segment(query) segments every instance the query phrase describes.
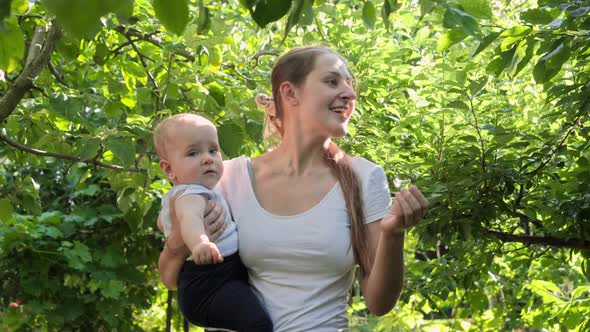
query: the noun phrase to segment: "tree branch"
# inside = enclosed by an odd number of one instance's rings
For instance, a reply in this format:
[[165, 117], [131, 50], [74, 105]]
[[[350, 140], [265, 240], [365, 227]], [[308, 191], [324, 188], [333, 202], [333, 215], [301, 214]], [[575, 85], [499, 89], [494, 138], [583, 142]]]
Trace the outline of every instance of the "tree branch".
[[63, 76], [52, 63], [53, 62], [49, 61], [48, 64], [49, 69], [52, 74], [56, 80], [64, 86], [68, 88], [69, 88], [68, 84], [65, 81]]
[[534, 175], [544, 168], [553, 158], [559, 150], [564, 144], [567, 139], [572, 133], [578, 125], [578, 121], [582, 115], [578, 115], [574, 120], [572, 125], [569, 129], [566, 134], [559, 143], [549, 155], [546, 160], [535, 169], [534, 170], [527, 173], [527, 175]]
[[[161, 40], [153, 36], [158, 32], [152, 33], [144, 33], [138, 30], [126, 27], [122, 25], [118, 25], [113, 29], [126, 37], [126, 38], [130, 39], [132, 36], [140, 40], [148, 42], [160, 48], [162, 48], [161, 44]], [[175, 54], [183, 57], [191, 62], [195, 61], [195, 57], [192, 53], [185, 50], [175, 50], [174, 52]], [[130, 44], [128, 44], [121, 44], [126, 46]]]
[[[41, 49], [37, 56], [33, 55], [31, 59], [27, 59], [26, 64], [21, 73], [15, 81], [11, 88], [0, 99], [0, 123], [2, 123], [16, 108], [28, 90], [34, 87], [33, 81], [48, 64], [57, 42], [62, 37], [62, 31], [56, 24], [52, 22]], [[34, 45], [29, 49], [29, 54], [38, 52], [38, 48]], [[35, 33], [37, 36], [43, 32], [42, 29], [37, 29]], [[34, 35], [33, 40], [37, 40]]]
[[8, 145], [25, 152], [41, 156], [77, 162], [81, 162], [115, 170], [121, 171], [140, 172], [144, 171], [138, 167], [132, 168], [127, 168], [122, 166], [109, 164], [104, 163], [95, 159], [83, 160], [81, 158], [73, 156], [54, 153], [46, 151], [35, 149], [19, 143], [12, 140], [6, 136], [0, 133], [0, 141], [4, 142]]
[[541, 245], [562, 248], [580, 249], [585, 250], [590, 250], [590, 241], [581, 239], [565, 239], [549, 236], [542, 237], [522, 235], [518, 235], [506, 233], [485, 229], [484, 233], [492, 236], [504, 242], [516, 242], [531, 245]]

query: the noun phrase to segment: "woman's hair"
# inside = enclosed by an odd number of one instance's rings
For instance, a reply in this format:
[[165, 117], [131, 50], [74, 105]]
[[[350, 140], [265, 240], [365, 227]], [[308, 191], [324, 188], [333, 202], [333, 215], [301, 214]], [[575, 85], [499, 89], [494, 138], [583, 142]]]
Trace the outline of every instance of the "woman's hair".
[[[279, 59], [273, 67], [271, 79], [272, 98], [257, 96], [257, 103], [265, 108], [274, 106], [275, 110], [274, 115], [267, 111], [264, 128], [264, 138], [269, 141], [274, 138], [276, 143], [283, 136], [283, 112], [279, 88], [283, 82], [288, 81], [297, 86], [302, 86], [309, 73], [313, 71], [316, 60], [321, 54], [334, 54], [346, 62], [342, 56], [325, 47], [317, 46], [305, 46], [291, 49]], [[342, 151], [335, 143], [331, 142], [325, 153], [325, 158], [327, 163], [340, 184], [344, 197], [352, 229], [351, 242], [354, 255], [360, 266], [361, 274], [366, 274], [369, 262], [364, 213], [360, 184], [351, 164], [351, 158]]]

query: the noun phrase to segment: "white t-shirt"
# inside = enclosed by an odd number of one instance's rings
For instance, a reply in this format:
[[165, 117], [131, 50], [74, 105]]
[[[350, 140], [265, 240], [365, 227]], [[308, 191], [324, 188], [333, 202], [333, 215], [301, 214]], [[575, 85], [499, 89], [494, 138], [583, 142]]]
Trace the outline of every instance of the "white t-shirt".
[[[240, 257], [248, 270], [250, 283], [270, 314], [277, 332], [295, 332], [308, 331], [321, 332], [348, 331], [347, 304], [348, 294], [353, 281], [355, 265], [351, 244], [351, 228], [343, 195], [338, 182], [317, 205], [302, 213], [290, 216], [276, 216], [263, 209], [257, 201], [252, 187], [248, 169], [249, 158], [240, 157], [225, 162], [223, 176], [218, 187], [228, 202], [238, 228]], [[357, 157], [352, 160], [352, 166], [360, 180], [367, 224], [382, 219], [388, 212], [391, 202], [390, 194], [385, 173], [381, 167], [362, 158]]]
[[[208, 200], [212, 200], [221, 203], [226, 212], [225, 223], [226, 223], [226, 227], [223, 233], [215, 242], [220, 252], [221, 256], [226, 257], [230, 256], [238, 251], [238, 236], [235, 223], [232, 221], [231, 216], [227, 202], [222, 195], [201, 185], [195, 184], [191, 184], [187, 185], [177, 185], [171, 188], [171, 190], [165, 194], [161, 201], [161, 205], [162, 209], [160, 214], [165, 236], [168, 237], [171, 231], [171, 219], [169, 209], [169, 197], [175, 194], [181, 192], [177, 199], [190, 195], [202, 195]], [[190, 257], [186, 260], [192, 260]]]

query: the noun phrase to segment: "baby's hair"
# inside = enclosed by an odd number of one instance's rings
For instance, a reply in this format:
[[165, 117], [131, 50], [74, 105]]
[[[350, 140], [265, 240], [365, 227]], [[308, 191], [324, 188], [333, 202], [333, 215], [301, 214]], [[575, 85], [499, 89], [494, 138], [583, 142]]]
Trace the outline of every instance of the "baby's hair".
[[181, 113], [169, 117], [165, 119], [156, 126], [154, 137], [154, 146], [157, 154], [160, 159], [166, 159], [166, 142], [168, 139], [170, 134], [170, 130], [180, 123], [190, 123], [209, 122], [211, 121], [202, 116], [196, 114], [190, 113]]

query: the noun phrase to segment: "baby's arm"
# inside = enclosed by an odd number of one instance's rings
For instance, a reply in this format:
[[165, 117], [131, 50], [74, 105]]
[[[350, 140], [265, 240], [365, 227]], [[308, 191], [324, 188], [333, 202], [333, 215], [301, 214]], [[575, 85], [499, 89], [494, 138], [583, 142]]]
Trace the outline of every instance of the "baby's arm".
[[210, 264], [222, 262], [223, 260], [216, 245], [210, 241], [206, 235], [203, 224], [203, 218], [207, 201], [202, 195], [188, 195], [176, 200], [175, 205], [176, 212], [180, 225], [181, 234], [184, 242], [191, 251], [193, 260], [198, 264]]

